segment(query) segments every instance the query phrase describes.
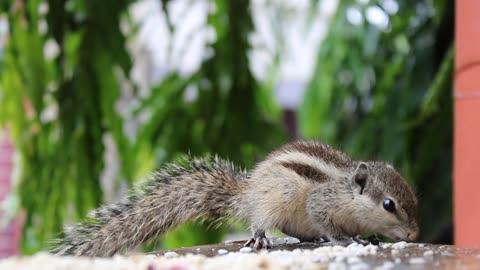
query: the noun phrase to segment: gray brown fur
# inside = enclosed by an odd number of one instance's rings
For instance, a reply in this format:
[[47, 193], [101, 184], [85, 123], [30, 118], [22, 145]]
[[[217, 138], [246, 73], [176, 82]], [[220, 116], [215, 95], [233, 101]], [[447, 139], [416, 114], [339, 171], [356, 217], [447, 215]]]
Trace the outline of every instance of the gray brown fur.
[[[66, 231], [66, 237], [60, 241], [57, 250], [59, 254], [98, 256], [108, 256], [136, 247], [149, 240], [186, 221], [207, 217], [235, 217], [250, 222], [254, 236], [247, 244], [256, 248], [272, 246], [265, 236], [265, 230], [276, 228], [291, 236], [304, 240], [328, 239], [333, 242], [343, 244], [351, 242], [353, 236], [367, 232], [380, 233], [395, 239], [414, 240], [418, 237], [417, 202], [413, 190], [394, 168], [386, 163], [370, 161], [363, 162], [353, 160], [346, 154], [321, 143], [300, 141], [288, 144], [274, 151], [254, 168], [250, 174], [233, 168], [231, 163], [217, 159], [186, 159], [181, 163], [169, 165], [155, 173], [150, 181], [123, 202], [94, 211], [87, 222], [81, 223]], [[397, 206], [395, 213], [388, 212], [381, 206], [385, 198], [394, 200]], [[365, 186], [361, 188], [354, 178], [360, 174], [366, 177]]]
[[119, 203], [103, 207], [90, 213], [85, 221], [65, 230], [66, 237], [58, 241], [54, 250], [58, 255], [109, 256], [137, 247], [147, 241], [155, 238], [170, 229], [189, 220], [211, 217], [215, 218], [230, 215], [235, 196], [241, 189], [240, 182], [246, 177], [246, 173], [235, 169], [231, 163], [217, 158], [211, 158], [195, 159], [188, 157], [174, 164], [170, 164], [153, 174], [152, 177], [123, 201]]

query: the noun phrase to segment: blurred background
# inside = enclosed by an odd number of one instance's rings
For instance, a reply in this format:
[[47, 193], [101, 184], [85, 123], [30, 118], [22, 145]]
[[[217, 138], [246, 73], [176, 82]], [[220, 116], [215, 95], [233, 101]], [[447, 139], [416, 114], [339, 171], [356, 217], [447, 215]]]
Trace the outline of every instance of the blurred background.
[[[453, 53], [453, 0], [301, 0], [294, 1], [250, 0], [101, 0], [7, 0], [0, 3], [0, 196], [1, 204], [0, 257], [15, 253], [29, 254], [46, 249], [48, 241], [61, 235], [61, 226], [81, 220], [91, 208], [117, 200], [134, 183], [162, 164], [188, 152], [195, 155], [215, 153], [249, 169], [274, 148], [293, 139], [316, 139], [343, 150], [360, 159], [382, 159], [393, 163], [416, 188], [420, 202], [421, 242], [452, 243], [452, 93]], [[216, 242], [248, 230], [244, 224], [216, 229], [206, 223], [185, 225], [144, 249], [175, 247]]]

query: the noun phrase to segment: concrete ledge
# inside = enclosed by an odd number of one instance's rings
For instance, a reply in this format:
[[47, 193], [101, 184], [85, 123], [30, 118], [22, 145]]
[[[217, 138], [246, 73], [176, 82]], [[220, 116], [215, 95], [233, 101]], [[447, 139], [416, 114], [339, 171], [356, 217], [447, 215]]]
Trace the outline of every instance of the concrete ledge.
[[401, 269], [478, 269], [480, 262], [480, 249], [458, 248], [454, 246], [411, 243], [400, 242], [396, 243], [382, 243], [378, 246], [364, 246], [353, 244], [347, 247], [310, 243], [299, 243], [291, 238], [278, 238], [274, 240], [275, 248], [269, 251], [264, 250], [257, 252], [250, 249], [242, 249], [243, 241], [161, 251], [148, 254], [131, 254], [127, 256], [116, 256], [112, 258], [98, 258], [58, 257], [46, 254], [39, 254], [29, 257], [10, 258], [0, 262], [0, 269], [99, 269], [106, 269], [110, 270], [125, 269], [159, 270], [164, 269], [172, 270], [195, 269], [226, 269], [230, 270], [241, 269]]

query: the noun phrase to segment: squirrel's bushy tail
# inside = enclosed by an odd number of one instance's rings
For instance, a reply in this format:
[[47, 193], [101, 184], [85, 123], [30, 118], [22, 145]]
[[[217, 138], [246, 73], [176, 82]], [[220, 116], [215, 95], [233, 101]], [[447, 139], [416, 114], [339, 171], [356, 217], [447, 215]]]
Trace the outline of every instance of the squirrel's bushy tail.
[[137, 247], [149, 240], [153, 239], [170, 229], [187, 221], [207, 217], [215, 217], [229, 215], [234, 203], [235, 197], [240, 191], [242, 179], [246, 177], [246, 173], [235, 169], [230, 162], [211, 157], [200, 159], [186, 157], [182, 160], [167, 165], [153, 174], [149, 179], [138, 187], [127, 197], [122, 201], [116, 204], [105, 206], [91, 212], [84, 221], [73, 226], [65, 229], [65, 237], [58, 240], [54, 247], [53, 251], [60, 255], [111, 256], [116, 253]]

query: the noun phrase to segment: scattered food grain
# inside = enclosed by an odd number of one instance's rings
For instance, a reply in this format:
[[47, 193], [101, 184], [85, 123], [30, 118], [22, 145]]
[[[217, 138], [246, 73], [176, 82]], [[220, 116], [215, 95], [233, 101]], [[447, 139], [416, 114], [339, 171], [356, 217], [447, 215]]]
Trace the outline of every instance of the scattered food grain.
[[228, 251], [224, 249], [220, 249], [217, 251], [219, 255], [224, 255], [228, 253]]
[[424, 256], [433, 256], [434, 254], [435, 253], [431, 250], [426, 251], [424, 252]]
[[386, 262], [385, 262], [380, 266], [375, 269], [380, 270], [387, 270], [391, 269], [395, 267], [395, 264], [393, 262], [389, 261], [388, 261]]
[[415, 257], [417, 258], [411, 258], [409, 261], [410, 264], [422, 264], [426, 263], [426, 260], [425, 259], [420, 257]]
[[394, 249], [404, 249], [406, 247], [407, 243], [405, 241], [402, 241], [392, 244], [391, 248], [392, 247]]
[[175, 252], [171, 251], [167, 252], [164, 254], [165, 257], [170, 258], [176, 257], [179, 255]]
[[249, 253], [253, 251], [253, 249], [249, 247], [244, 247], [240, 249], [239, 252], [242, 253]]

